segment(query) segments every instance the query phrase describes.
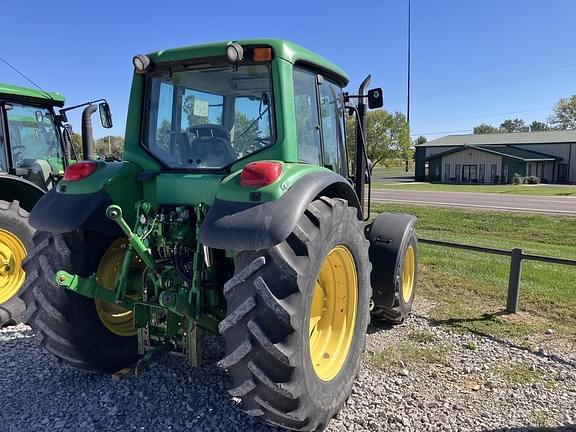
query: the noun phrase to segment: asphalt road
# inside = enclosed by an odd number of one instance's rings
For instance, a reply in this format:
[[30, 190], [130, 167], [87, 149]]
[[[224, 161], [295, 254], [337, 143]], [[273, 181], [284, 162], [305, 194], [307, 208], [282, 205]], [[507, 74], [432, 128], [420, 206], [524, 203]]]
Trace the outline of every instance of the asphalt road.
[[445, 192], [419, 191], [392, 189], [372, 189], [372, 202], [391, 202], [424, 205], [434, 205], [438, 206], [503, 210], [521, 212], [530, 212], [554, 214], [576, 215], [576, 197], [535, 196], [504, 194], [457, 192]]

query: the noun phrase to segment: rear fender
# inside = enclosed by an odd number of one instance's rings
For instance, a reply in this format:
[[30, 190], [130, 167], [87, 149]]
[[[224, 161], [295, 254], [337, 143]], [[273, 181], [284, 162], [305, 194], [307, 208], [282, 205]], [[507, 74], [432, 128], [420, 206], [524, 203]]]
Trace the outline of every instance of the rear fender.
[[358, 218], [362, 217], [360, 205], [352, 187], [346, 179], [339, 175], [327, 170], [314, 172], [304, 175], [281, 196], [277, 199], [261, 203], [241, 202], [225, 200], [221, 198], [216, 198], [200, 228], [200, 243], [212, 248], [231, 250], [249, 250], [268, 249], [284, 241], [294, 229], [299, 219], [303, 215], [305, 210], [314, 199], [320, 196], [346, 199], [350, 205], [358, 210]]
[[30, 224], [38, 230], [55, 233], [64, 233], [73, 231], [81, 228], [113, 235], [123, 235], [117, 224], [106, 217], [105, 212], [107, 207], [113, 203], [122, 207], [125, 218], [131, 225], [135, 217], [134, 203], [142, 198], [142, 184], [137, 180], [137, 176], [141, 169], [136, 165], [129, 163], [106, 163], [99, 161], [100, 169], [90, 176], [75, 182], [62, 181], [42, 197], [31, 212], [29, 219]]
[[21, 207], [30, 212], [39, 199], [44, 195], [45, 191], [35, 184], [23, 178], [7, 174], [0, 174], [0, 200], [8, 201], [8, 202], [16, 200], [19, 201]]

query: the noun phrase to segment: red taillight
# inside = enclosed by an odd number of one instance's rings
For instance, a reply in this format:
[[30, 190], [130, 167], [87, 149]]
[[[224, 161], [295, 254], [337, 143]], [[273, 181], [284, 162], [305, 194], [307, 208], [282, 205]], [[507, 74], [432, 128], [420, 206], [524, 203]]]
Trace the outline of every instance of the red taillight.
[[247, 187], [262, 187], [273, 183], [279, 178], [282, 172], [282, 164], [278, 162], [270, 162], [260, 161], [251, 163], [245, 166], [240, 176], [240, 185]]
[[80, 180], [89, 176], [95, 172], [98, 168], [98, 163], [95, 161], [82, 161], [73, 164], [67, 167], [64, 174], [64, 180], [72, 182]]

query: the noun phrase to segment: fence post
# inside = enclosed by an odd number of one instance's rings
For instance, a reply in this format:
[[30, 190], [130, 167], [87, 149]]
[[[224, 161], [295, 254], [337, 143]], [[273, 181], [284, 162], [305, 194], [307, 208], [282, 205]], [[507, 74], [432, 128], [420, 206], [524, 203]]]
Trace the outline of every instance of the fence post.
[[519, 309], [519, 288], [520, 284], [522, 261], [523, 255], [521, 249], [515, 248], [512, 250], [511, 259], [508, 292], [506, 311], [510, 313], [517, 313]]

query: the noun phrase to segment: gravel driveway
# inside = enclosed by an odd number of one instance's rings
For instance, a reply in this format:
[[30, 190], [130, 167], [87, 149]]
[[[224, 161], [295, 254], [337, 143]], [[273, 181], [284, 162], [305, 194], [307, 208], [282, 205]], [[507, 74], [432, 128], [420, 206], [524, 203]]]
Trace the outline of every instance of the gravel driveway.
[[[556, 355], [537, 353], [488, 338], [454, 332], [431, 325], [419, 307], [406, 324], [390, 329], [372, 327], [369, 332], [363, 368], [347, 406], [329, 425], [328, 431], [522, 431], [551, 430], [555, 432], [576, 430], [576, 354], [571, 346]], [[33, 344], [31, 331], [25, 325], [0, 330], [0, 382], [1, 402], [0, 431], [55, 431], [66, 430], [99, 431], [185, 431], [277, 431], [242, 413], [225, 391], [229, 383], [226, 372], [215, 365], [223, 346], [219, 338], [205, 338], [207, 365], [191, 370], [184, 359], [165, 355], [142, 375], [114, 383], [109, 376], [87, 374], [64, 367], [43, 350]]]

